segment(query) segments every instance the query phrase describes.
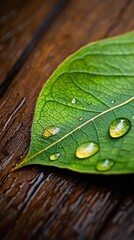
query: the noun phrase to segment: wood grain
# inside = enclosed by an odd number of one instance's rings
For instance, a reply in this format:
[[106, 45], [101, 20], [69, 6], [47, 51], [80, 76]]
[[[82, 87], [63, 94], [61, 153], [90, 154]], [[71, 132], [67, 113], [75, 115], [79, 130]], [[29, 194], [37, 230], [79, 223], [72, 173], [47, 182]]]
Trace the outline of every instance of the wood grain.
[[[71, 172], [54, 168], [42, 167], [28, 167], [12, 173], [10, 173], [11, 168], [24, 157], [29, 148], [30, 132], [36, 99], [42, 87], [45, 82], [60, 63], [70, 54], [86, 43], [96, 40], [133, 30], [134, 26], [134, 18], [133, 14], [134, 2], [129, 0], [110, 0], [101, 2], [98, 0], [91, 1], [83, 0], [76, 1], [72, 0], [68, 4], [55, 20], [55, 21], [41, 39], [39, 43], [31, 53], [18, 73], [14, 78], [1, 100], [0, 105], [0, 110], [1, 120], [0, 124], [1, 138], [0, 150], [1, 166], [1, 206], [0, 215], [1, 239], [46, 239], [87, 239], [130, 240], [134, 238], [133, 223], [134, 210], [133, 199], [133, 187], [134, 175], [106, 177], [78, 174]], [[33, 10], [33, 18], [30, 29], [36, 20], [37, 14]], [[37, 7], [40, 14], [42, 6], [41, 2]], [[24, 51], [24, 45], [19, 44], [21, 51]], [[18, 49], [14, 53], [17, 60], [17, 55]], [[28, 11], [32, 11], [30, 3]], [[24, 9], [28, 3], [24, 3]], [[32, 38], [33, 31], [29, 38]], [[18, 21], [15, 17], [14, 22]], [[25, 18], [23, 20], [25, 24]]]
[[20, 0], [9, 3], [12, 4], [8, 9], [4, 9], [5, 3], [3, 7], [2, 5], [3, 10], [0, 21], [0, 62], [1, 66], [0, 77], [0, 83], [2, 83], [6, 77], [11, 68], [13, 67], [17, 60], [21, 55], [23, 51], [27, 45], [30, 41], [33, 35], [48, 15], [48, 14], [54, 5], [54, 3], [57, 1], [53, 0], [48, 1], [46, 0], [41, 0], [35, 1], [37, 0], [31, 0], [25, 1]]

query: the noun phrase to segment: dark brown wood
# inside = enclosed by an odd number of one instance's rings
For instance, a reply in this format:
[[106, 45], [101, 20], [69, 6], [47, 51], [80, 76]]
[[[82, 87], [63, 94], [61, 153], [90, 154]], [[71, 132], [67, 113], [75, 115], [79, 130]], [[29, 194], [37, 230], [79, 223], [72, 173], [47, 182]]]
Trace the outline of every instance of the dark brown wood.
[[[41, 0], [35, 1], [37, 0], [30, 0], [26, 1], [18, 0], [20, 1], [15, 1], [11, 2], [8, 8], [6, 10], [5, 7], [5, 3], [3, 3], [2, 7], [3, 11], [1, 15], [0, 24], [0, 62], [1, 66], [0, 77], [0, 83], [2, 83], [6, 77], [8, 73], [13, 66], [21, 55], [26, 46], [30, 43], [32, 37], [35, 33], [41, 24], [47, 17], [54, 4], [57, 1], [53, 0], [48, 1], [46, 0]], [[6, 3], [7, 7], [9, 3]], [[4, 2], [3, 0], [1, 1]]]
[[[82, 0], [77, 1], [71, 0], [60, 13], [48, 30], [42, 37], [37, 46], [31, 52], [18, 73], [14, 77], [8, 88], [1, 99], [0, 106], [0, 130], [1, 134], [0, 138], [1, 178], [1, 196], [0, 219], [1, 238], [6, 240], [29, 239], [66, 239], [91, 240], [95, 239], [104, 240], [129, 240], [134, 239], [134, 229], [133, 225], [134, 221], [133, 187], [134, 175], [124, 176], [111, 176], [107, 177], [79, 174], [64, 170], [53, 168], [34, 166], [21, 169], [15, 172], [10, 173], [11, 168], [24, 157], [29, 148], [30, 136], [30, 132], [36, 99], [42, 87], [57, 66], [70, 54], [86, 43], [108, 37], [121, 34], [134, 29], [134, 1], [128, 0], [107, 0], [103, 1], [95, 0], [94, 1]], [[20, 23], [24, 25], [29, 22], [29, 28], [33, 30], [25, 35], [26, 42], [22, 44], [23, 33], [14, 36], [16, 43], [18, 37], [18, 48], [10, 51], [8, 42], [7, 41], [6, 62], [10, 61], [8, 54], [14, 55], [16, 61], [20, 55], [18, 55], [19, 48], [22, 54], [26, 45], [27, 41], [31, 41], [35, 29], [39, 28], [42, 21], [38, 21], [35, 27], [36, 20], [40, 17], [43, 21], [44, 14], [51, 11], [55, 1], [48, 1], [43, 10], [43, 1], [31, 1], [23, 1], [23, 9], [30, 13], [26, 20], [25, 11], [21, 11], [21, 18], [14, 17], [13, 21], [15, 30]], [[4, 76], [8, 73], [5, 65], [0, 65]], [[7, 6], [9, 9], [18, 2], [14, 0], [13, 4]], [[9, 30], [12, 25], [12, 21], [6, 24]], [[8, 71], [12, 69], [14, 62], [9, 65]], [[32, 3], [33, 2], [38, 10], [33, 10]], [[6, 31], [5, 26], [0, 31]], [[6, 11], [5, 4], [2, 10]], [[32, 19], [30, 24], [28, 19]]]

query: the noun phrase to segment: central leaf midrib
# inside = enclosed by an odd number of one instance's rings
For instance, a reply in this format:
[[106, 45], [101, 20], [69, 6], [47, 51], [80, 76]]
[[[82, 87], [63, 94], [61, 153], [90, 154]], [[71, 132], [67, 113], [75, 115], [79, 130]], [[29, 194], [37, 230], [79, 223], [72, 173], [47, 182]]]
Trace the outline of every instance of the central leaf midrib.
[[59, 139], [43, 149], [39, 151], [27, 159], [25, 160], [28, 161], [33, 158], [45, 151], [52, 147], [66, 138], [72, 134], [86, 125], [92, 121], [93, 121], [98, 118], [107, 113], [125, 105], [134, 100], [134, 96], [125, 101], [117, 105], [102, 112], [90, 119], [80, 125], [73, 130], [69, 132]]

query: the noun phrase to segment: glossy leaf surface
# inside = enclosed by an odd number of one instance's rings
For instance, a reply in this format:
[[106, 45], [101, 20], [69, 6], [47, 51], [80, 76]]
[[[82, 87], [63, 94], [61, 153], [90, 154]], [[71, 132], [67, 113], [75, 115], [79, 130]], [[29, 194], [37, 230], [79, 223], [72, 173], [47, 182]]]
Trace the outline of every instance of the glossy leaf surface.
[[[86, 173], [115, 174], [131, 173], [134, 172], [134, 32], [118, 37], [104, 40], [87, 45], [72, 55], [62, 63], [46, 83], [39, 96], [36, 106], [32, 128], [30, 149], [25, 159], [17, 167], [33, 164], [38, 164], [54, 166], [61, 168], [65, 168], [76, 171]], [[116, 120], [125, 119], [130, 125], [127, 130], [113, 138], [109, 134], [111, 125]], [[84, 151], [85, 157], [78, 158], [77, 152], [81, 150]], [[93, 150], [93, 154], [87, 152], [91, 152], [94, 145], [98, 147]], [[83, 150], [83, 146], [87, 147]]]

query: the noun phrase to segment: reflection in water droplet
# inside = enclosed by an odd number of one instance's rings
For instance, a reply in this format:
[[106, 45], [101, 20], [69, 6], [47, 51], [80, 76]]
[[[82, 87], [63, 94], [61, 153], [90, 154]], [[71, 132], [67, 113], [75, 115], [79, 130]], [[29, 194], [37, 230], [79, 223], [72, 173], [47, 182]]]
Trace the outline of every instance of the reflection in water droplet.
[[56, 154], [52, 154], [50, 157], [50, 160], [54, 161], [58, 159], [59, 158], [61, 154], [59, 153], [54, 153]]
[[75, 104], [76, 103], [76, 99], [74, 97], [72, 100], [72, 104]]
[[111, 100], [111, 103], [114, 104], [115, 102], [115, 100]]
[[43, 137], [46, 139], [47, 139], [59, 133], [60, 132], [60, 128], [53, 126], [49, 126], [51, 127], [46, 128], [43, 133]]
[[86, 158], [87, 158], [93, 155], [99, 151], [99, 147], [98, 143], [92, 142], [87, 142], [82, 144], [77, 148], [76, 153], [76, 157], [81, 159]]
[[111, 137], [113, 138], [117, 138], [122, 136], [128, 132], [131, 126], [131, 124], [129, 120], [125, 118], [117, 118], [119, 119], [115, 119], [110, 125], [109, 132]]
[[110, 159], [103, 159], [105, 160], [101, 160], [97, 163], [96, 168], [98, 171], [106, 171], [111, 169], [114, 164], [114, 161]]

